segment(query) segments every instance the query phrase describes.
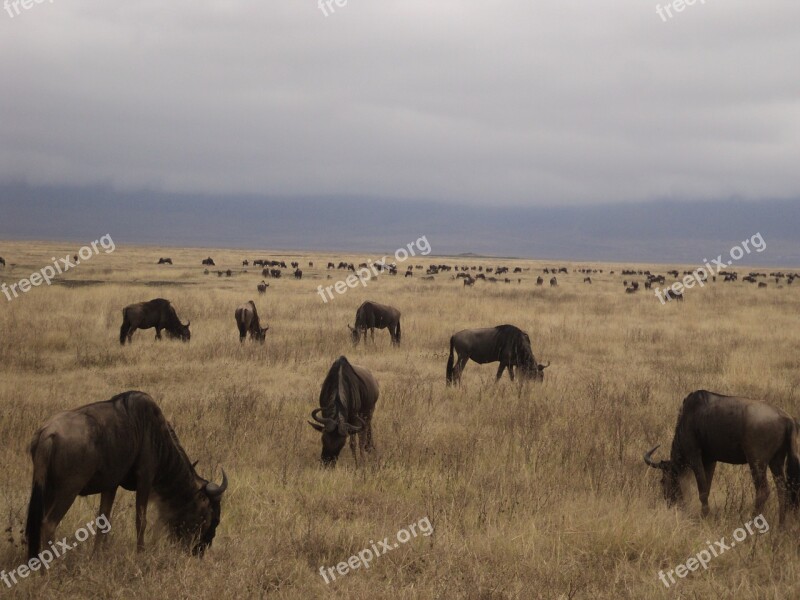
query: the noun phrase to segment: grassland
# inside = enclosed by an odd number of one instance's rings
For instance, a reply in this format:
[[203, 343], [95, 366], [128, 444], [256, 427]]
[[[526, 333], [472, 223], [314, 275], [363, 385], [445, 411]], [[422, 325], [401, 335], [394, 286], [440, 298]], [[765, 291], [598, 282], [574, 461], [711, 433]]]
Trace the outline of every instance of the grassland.
[[[10, 590], [0, 583], [0, 596], [15, 598], [459, 598], [482, 599], [575, 598], [795, 598], [800, 596], [799, 519], [778, 530], [775, 493], [768, 503], [769, 532], [749, 539], [666, 590], [657, 571], [673, 568], [750, 519], [754, 494], [747, 468], [720, 465], [711, 495], [711, 517], [701, 521], [694, 487], [684, 508], [667, 509], [660, 496], [657, 473], [643, 465], [642, 452], [658, 442], [668, 448], [681, 399], [697, 388], [764, 399], [800, 417], [800, 285], [760, 289], [745, 283], [718, 283], [686, 291], [685, 303], [662, 306], [652, 293], [624, 294], [620, 266], [508, 260], [421, 258], [411, 263], [501, 264], [529, 268], [509, 284], [480, 282], [468, 290], [445, 274], [432, 281], [384, 275], [324, 304], [315, 289], [344, 277], [344, 271], [325, 271], [325, 263], [378, 257], [210, 249], [162, 249], [120, 246], [67, 272], [54, 285], [36, 288], [9, 303], [0, 295], [0, 514], [7, 533], [0, 545], [0, 568], [10, 571], [25, 560], [20, 535], [30, 490], [31, 464], [26, 450], [33, 432], [50, 414], [137, 388], [157, 399], [201, 473], [217, 479], [222, 464], [231, 478], [217, 539], [203, 561], [180, 553], [158, 526], [150, 525], [145, 554], [135, 554], [133, 494], [118, 493], [107, 552], [93, 558], [89, 542], [54, 563], [46, 577], [28, 577]], [[358, 470], [346, 448], [335, 471], [319, 468], [320, 437], [306, 423], [329, 365], [341, 353], [372, 370], [382, 387], [374, 424], [377, 453]], [[446, 388], [444, 378], [449, 336], [457, 329], [513, 323], [529, 332], [537, 359], [553, 362], [542, 384], [494, 383], [495, 366], [468, 364], [459, 388]], [[119, 347], [118, 335], [123, 305], [157, 297], [170, 298], [183, 320], [191, 319], [192, 342], [153, 341], [153, 330], [136, 333], [132, 346]], [[352, 348], [346, 327], [365, 298], [392, 304], [403, 312], [403, 345], [391, 347], [386, 331], [376, 333], [376, 344]], [[328, 585], [318, 573], [427, 515], [436, 531], [431, 537], [419, 537]], [[0, 271], [0, 281], [11, 284], [50, 263], [50, 257], [76, 253], [79, 244], [2, 243], [0, 253], [10, 264]], [[242, 272], [241, 259], [259, 257], [300, 260], [305, 278], [271, 280], [267, 294], [258, 296], [259, 267]], [[233, 313], [238, 304], [253, 298], [270, 328], [266, 345], [239, 344]], [[62, 537], [94, 517], [100, 498], [79, 499], [58, 530]], [[543, 266], [568, 266], [558, 288], [534, 286]], [[233, 277], [205, 275], [199, 261], [209, 255]], [[589, 286], [572, 268], [604, 268]], [[174, 266], [156, 266], [158, 256], [171, 256]]]

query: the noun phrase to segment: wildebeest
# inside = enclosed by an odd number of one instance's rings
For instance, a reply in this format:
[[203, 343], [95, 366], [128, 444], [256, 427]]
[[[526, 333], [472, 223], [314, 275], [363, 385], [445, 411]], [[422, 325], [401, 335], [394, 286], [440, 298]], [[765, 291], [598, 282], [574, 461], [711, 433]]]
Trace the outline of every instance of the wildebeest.
[[682, 292], [673, 290], [672, 288], [665, 288], [664, 295], [665, 299], [669, 301], [674, 300], [682, 302], [684, 301], [684, 297]]
[[149, 301], [130, 305], [123, 309], [123, 321], [120, 331], [120, 344], [124, 346], [126, 339], [130, 344], [132, 336], [136, 329], [145, 329], [156, 328], [156, 340], [161, 340], [161, 331], [166, 330], [171, 337], [186, 341], [190, 341], [190, 321], [184, 325], [180, 322], [175, 310], [167, 299], [158, 298]]
[[399, 344], [401, 340], [401, 329], [400, 320], [401, 314], [399, 310], [393, 307], [370, 301], [366, 301], [359, 306], [356, 313], [354, 326], [347, 325], [351, 331], [353, 344], [359, 344], [362, 333], [366, 342], [367, 329], [370, 330], [372, 340], [374, 343], [374, 329], [388, 329], [393, 344]]
[[322, 444], [321, 461], [324, 466], [335, 466], [340, 452], [349, 436], [351, 449], [355, 463], [359, 464], [355, 448], [355, 434], [358, 434], [359, 450], [362, 457], [374, 448], [372, 430], [372, 419], [379, 392], [377, 381], [368, 369], [355, 365], [351, 365], [345, 356], [340, 356], [332, 365], [322, 385], [319, 400], [320, 407], [312, 411], [311, 417], [315, 422], [308, 421], [314, 429], [322, 433]]
[[159, 259], [158, 264], [168, 264], [172, 265], [173, 263], [171, 258], [165, 258], [163, 257]]
[[265, 293], [269, 284], [262, 280], [262, 282], [257, 285], [257, 288], [258, 292], [262, 294]]
[[243, 342], [248, 332], [250, 333], [251, 340], [257, 340], [263, 344], [265, 340], [266, 333], [270, 326], [261, 327], [255, 303], [251, 300], [246, 303], [239, 306], [235, 312], [235, 317], [240, 337], [240, 342]]
[[536, 285], [543, 285], [544, 281], [542, 277], [540, 276], [538, 276], [536, 281]]
[[6, 265], [6, 263], [4, 258], [2, 257], [0, 257], [0, 266], [1, 264], [4, 268]]
[[[211, 483], [198, 475], [156, 402], [144, 392], [129, 391], [117, 395], [109, 400], [90, 404], [54, 415], [34, 434], [30, 447], [33, 469], [33, 479], [26, 528], [29, 558], [34, 558], [52, 538], [56, 528], [78, 496], [101, 494], [99, 513], [110, 521], [112, 507], [118, 487], [135, 492], [137, 549], [143, 551], [147, 506], [152, 493], [158, 503], [161, 514], [173, 535], [199, 556], [211, 545], [220, 519], [220, 501], [227, 487], [227, 478], [223, 469], [221, 485]], [[96, 546], [101, 544], [102, 535], [97, 535]]]
[[[446, 372], [446, 382], [451, 384], [459, 381], [464, 368], [469, 359], [479, 364], [500, 362], [496, 377], [498, 381], [507, 367], [512, 382], [515, 378], [513, 367], [519, 367], [521, 376], [526, 379], [543, 380], [543, 371], [549, 364], [543, 365], [537, 363], [532, 351], [529, 335], [513, 325], [507, 324], [489, 328], [469, 329], [460, 331], [450, 337], [450, 350]], [[454, 366], [454, 349], [459, 357]]]
[[468, 276], [464, 278], [463, 286], [474, 286], [476, 280], [471, 277], [472, 276]]
[[684, 400], [678, 417], [669, 460], [653, 461], [652, 456], [659, 445], [644, 454], [646, 464], [662, 471], [662, 490], [667, 503], [671, 505], [682, 499], [680, 480], [685, 473], [694, 472], [704, 517], [709, 513], [708, 498], [717, 462], [749, 465], [756, 491], [755, 514], [759, 514], [769, 495], [766, 468], [772, 472], [778, 492], [780, 520], [784, 519], [788, 491], [789, 506], [797, 508], [800, 488], [800, 457], [797, 438], [798, 427], [793, 417], [782, 410], [760, 401], [740, 397], [719, 395], [705, 390], [691, 392]]
[[591, 284], [592, 282], [591, 277], [585, 277], [583, 281], [585, 282], [583, 283], [587, 283]]
[[242, 266], [249, 266], [249, 261], [246, 259], [242, 261]]
[[551, 287], [554, 287], [558, 285], [557, 279], [556, 277], [552, 277], [549, 282]]
[[298, 267], [294, 272], [293, 274], [296, 280], [297, 279], [302, 279], [303, 273]]
[[211, 266], [215, 266], [215, 263], [211, 257], [205, 258], [202, 262], [203, 265]]

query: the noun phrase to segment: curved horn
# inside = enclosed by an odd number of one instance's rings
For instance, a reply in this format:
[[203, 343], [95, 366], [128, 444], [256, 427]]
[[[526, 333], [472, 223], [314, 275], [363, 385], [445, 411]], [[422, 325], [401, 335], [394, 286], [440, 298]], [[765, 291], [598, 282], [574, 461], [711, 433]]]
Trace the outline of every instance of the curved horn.
[[644, 460], [648, 466], [658, 469], [665, 469], [664, 461], [655, 462], [652, 458], [653, 453], [660, 447], [660, 444], [654, 447], [650, 450], [644, 454]]
[[222, 470], [222, 483], [218, 485], [212, 482], [207, 483], [205, 487], [206, 493], [210, 496], [215, 498], [219, 498], [226, 490], [228, 486], [228, 482], [226, 474], [223, 468]]
[[186, 325], [184, 326], [188, 328], [190, 325], [190, 321], [187, 321]]
[[539, 367], [539, 368], [543, 370], [544, 369], [550, 366], [551, 362], [549, 360], [548, 363], [544, 365], [540, 364]]
[[318, 408], [313, 410], [311, 415], [312, 419], [313, 419], [324, 426], [326, 431], [330, 432], [336, 429], [338, 424], [336, 420], [331, 418], [318, 416], [323, 410], [322, 408]]

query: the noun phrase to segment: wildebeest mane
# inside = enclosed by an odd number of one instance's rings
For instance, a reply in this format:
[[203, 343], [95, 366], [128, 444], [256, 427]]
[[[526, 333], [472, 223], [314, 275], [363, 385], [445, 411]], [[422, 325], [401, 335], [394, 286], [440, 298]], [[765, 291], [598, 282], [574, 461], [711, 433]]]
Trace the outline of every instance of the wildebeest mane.
[[361, 408], [361, 399], [358, 384], [360, 379], [346, 358], [342, 355], [331, 367], [323, 383], [320, 395], [320, 405], [323, 409], [323, 415], [328, 418], [336, 418], [340, 414], [346, 422], [350, 415], [358, 414]]

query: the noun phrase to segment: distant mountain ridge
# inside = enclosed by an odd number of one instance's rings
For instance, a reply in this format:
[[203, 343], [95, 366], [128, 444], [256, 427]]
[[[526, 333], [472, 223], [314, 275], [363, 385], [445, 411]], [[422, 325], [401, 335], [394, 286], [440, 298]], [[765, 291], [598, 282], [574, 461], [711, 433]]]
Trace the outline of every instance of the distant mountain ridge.
[[638, 204], [612, 204], [578, 207], [507, 207], [456, 205], [425, 201], [330, 197], [287, 198], [244, 196], [204, 196], [143, 191], [123, 192], [101, 187], [34, 187], [22, 184], [0, 184], [0, 239], [84, 241], [109, 232], [117, 243], [181, 246], [377, 252], [403, 247], [425, 235], [434, 254], [467, 257], [480, 256], [532, 258], [554, 260], [696, 264], [729, 252], [731, 247], [759, 232], [767, 243], [765, 252], [748, 254], [739, 262], [743, 265], [800, 266], [800, 200], [726, 201], [696, 203], [664, 201]]

